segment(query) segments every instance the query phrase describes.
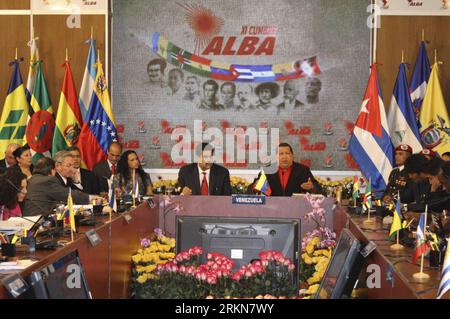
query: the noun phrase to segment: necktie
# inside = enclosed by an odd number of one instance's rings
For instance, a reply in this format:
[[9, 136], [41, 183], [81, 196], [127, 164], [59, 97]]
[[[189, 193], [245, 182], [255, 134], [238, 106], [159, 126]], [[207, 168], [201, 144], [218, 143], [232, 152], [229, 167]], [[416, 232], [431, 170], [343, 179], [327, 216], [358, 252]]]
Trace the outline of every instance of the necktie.
[[206, 177], [206, 173], [204, 172], [203, 171], [203, 176], [201, 188], [201, 195], [208, 195], [209, 191], [208, 193], [208, 185]]
[[112, 164], [112, 165], [111, 169], [112, 175], [116, 175], [116, 164]]

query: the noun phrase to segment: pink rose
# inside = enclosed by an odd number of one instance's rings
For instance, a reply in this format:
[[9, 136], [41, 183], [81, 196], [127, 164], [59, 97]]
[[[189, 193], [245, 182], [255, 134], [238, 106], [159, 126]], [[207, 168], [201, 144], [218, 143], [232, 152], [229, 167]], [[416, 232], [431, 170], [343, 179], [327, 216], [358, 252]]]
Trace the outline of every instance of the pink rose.
[[179, 267], [179, 271], [182, 273], [185, 273], [186, 271], [186, 267], [183, 265]]
[[291, 271], [295, 269], [295, 265], [293, 264], [289, 264], [288, 266], [288, 270]]
[[250, 277], [254, 274], [249, 270], [248, 270], [246, 271], [245, 272], [245, 277], [249, 278]]
[[217, 284], [217, 280], [216, 277], [212, 276], [208, 276], [206, 279], [206, 282], [211, 285], [213, 285]]
[[235, 281], [240, 281], [241, 279], [241, 275], [237, 272], [231, 275], [231, 279]]
[[262, 262], [262, 266], [265, 267], [267, 267], [269, 263], [268, 260], [263, 260]]

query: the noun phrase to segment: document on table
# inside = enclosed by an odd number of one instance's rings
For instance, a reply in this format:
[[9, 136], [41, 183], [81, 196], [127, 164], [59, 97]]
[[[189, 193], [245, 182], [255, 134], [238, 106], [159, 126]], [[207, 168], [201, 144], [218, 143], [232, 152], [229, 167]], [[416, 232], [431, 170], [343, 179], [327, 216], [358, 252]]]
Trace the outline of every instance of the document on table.
[[23, 270], [35, 263], [36, 261], [28, 259], [24, 259], [19, 261], [11, 262], [4, 262], [0, 263], [0, 273], [7, 273], [18, 272]]
[[39, 215], [37, 216], [28, 216], [24, 218], [22, 217], [12, 217], [5, 221], [0, 221], [0, 232], [4, 233], [8, 235], [14, 234], [25, 229], [29, 229], [39, 220], [41, 216]]

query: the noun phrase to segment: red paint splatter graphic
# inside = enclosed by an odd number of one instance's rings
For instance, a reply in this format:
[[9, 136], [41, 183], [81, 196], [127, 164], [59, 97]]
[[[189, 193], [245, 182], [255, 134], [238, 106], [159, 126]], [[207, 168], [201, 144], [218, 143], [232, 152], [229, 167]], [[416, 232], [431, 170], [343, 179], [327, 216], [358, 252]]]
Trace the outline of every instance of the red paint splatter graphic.
[[203, 6], [196, 4], [188, 4], [176, 3], [185, 10], [185, 20], [188, 24], [195, 34], [195, 48], [194, 53], [199, 54], [202, 47], [206, 46], [210, 39], [215, 35], [219, 33], [224, 23], [223, 19], [217, 16], [209, 9]]

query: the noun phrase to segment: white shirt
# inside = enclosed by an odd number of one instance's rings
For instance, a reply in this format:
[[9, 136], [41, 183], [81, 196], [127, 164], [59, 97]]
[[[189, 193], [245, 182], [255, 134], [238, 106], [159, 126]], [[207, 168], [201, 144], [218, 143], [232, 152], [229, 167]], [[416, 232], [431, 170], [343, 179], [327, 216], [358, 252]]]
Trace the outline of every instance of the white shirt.
[[80, 182], [78, 183], [73, 180], [73, 184], [80, 190], [83, 190], [83, 187], [81, 183], [81, 174], [80, 169], [77, 170], [79, 177], [80, 175]]
[[209, 192], [209, 181], [210, 173], [210, 169], [206, 170], [207, 171], [202, 171], [202, 170], [198, 164], [199, 177], [200, 183], [200, 191], [201, 189], [202, 182], [203, 180], [203, 175], [204, 177], [203, 173], [206, 173], [206, 177], [208, 188], [208, 194]]

